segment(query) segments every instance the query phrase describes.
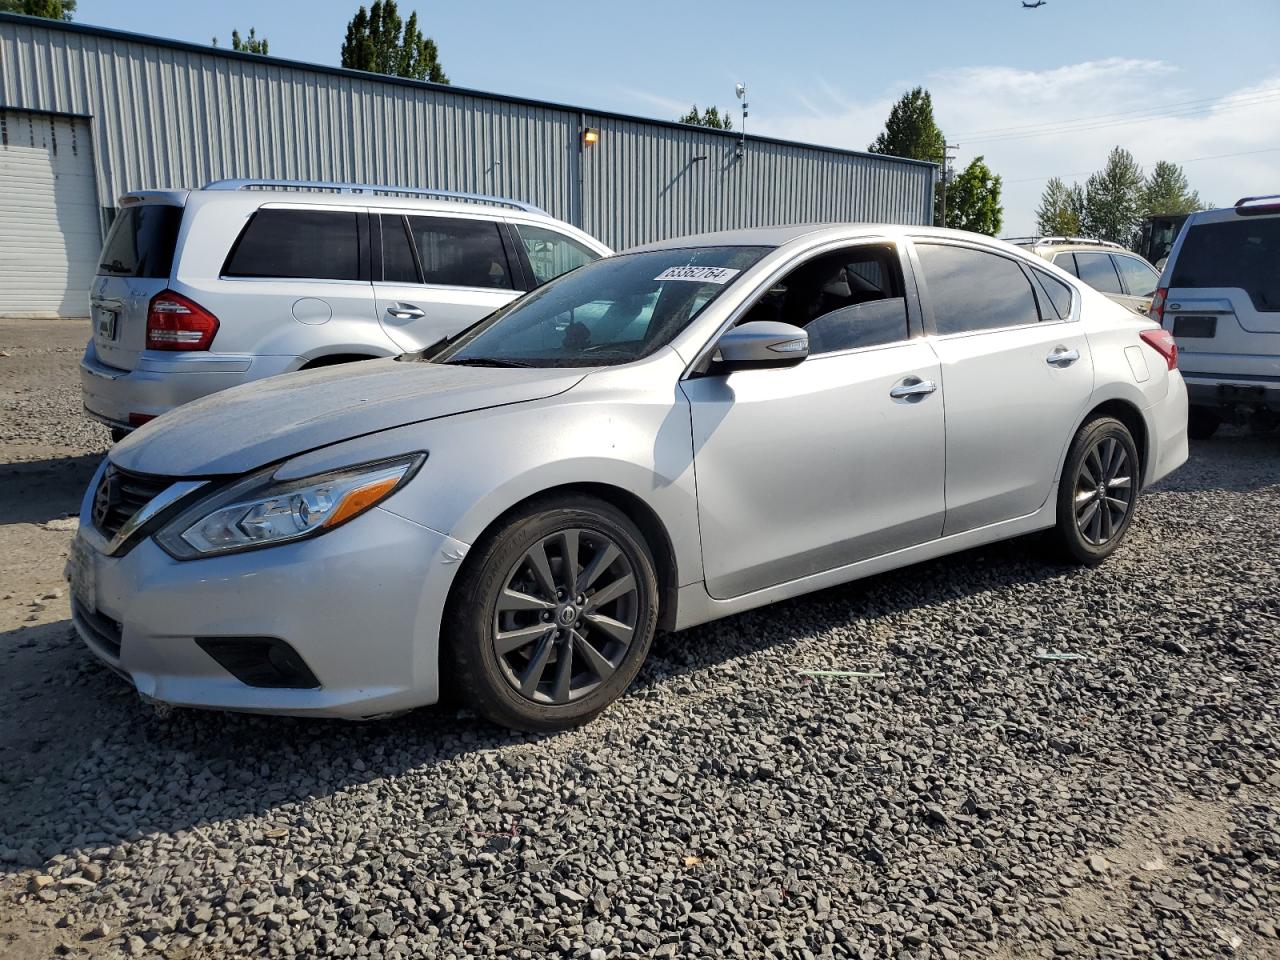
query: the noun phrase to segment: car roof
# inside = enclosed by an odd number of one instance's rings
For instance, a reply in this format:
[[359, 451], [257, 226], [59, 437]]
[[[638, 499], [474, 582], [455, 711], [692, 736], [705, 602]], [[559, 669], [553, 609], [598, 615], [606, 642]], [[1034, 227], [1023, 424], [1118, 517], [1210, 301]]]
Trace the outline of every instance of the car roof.
[[638, 245], [623, 252], [636, 252], [693, 247], [728, 246], [756, 246], [779, 247], [794, 243], [816, 243], [825, 240], [849, 239], [854, 240], [865, 237], [898, 237], [903, 236], [959, 239], [986, 244], [999, 249], [1011, 249], [1010, 245], [994, 238], [965, 231], [936, 227], [867, 222], [849, 222], [845, 223], [811, 223], [748, 228], [694, 234]]

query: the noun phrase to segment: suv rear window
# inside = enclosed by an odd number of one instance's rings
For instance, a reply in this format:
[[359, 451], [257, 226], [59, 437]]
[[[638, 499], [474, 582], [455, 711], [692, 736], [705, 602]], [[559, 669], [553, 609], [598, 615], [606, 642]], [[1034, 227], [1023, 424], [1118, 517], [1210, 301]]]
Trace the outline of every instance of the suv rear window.
[[148, 278], [168, 278], [170, 275], [183, 208], [166, 204], [140, 204], [120, 209], [106, 237], [99, 266], [99, 274]]
[[1280, 312], [1280, 217], [1257, 218], [1251, 217], [1214, 223], [1191, 224], [1176, 258], [1170, 285], [1177, 288], [1239, 288], [1246, 291], [1258, 312]]
[[301, 209], [266, 208], [256, 211], [229, 256], [222, 275], [234, 277], [361, 280], [358, 213]]

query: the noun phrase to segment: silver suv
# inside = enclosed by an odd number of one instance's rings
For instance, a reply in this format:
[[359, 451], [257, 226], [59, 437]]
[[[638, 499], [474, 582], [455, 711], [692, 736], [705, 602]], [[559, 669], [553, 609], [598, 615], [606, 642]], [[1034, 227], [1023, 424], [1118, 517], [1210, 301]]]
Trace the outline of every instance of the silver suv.
[[140, 191], [121, 197], [91, 292], [92, 336], [80, 365], [83, 400], [87, 415], [111, 427], [115, 439], [176, 406], [229, 387], [294, 370], [414, 352], [452, 336], [528, 290], [612, 251], [592, 237], [528, 204], [502, 198], [395, 187], [291, 181], [226, 180], [193, 191]]
[[1190, 400], [1189, 433], [1194, 438], [1208, 438], [1223, 421], [1246, 423], [1262, 432], [1280, 425], [1280, 195], [1241, 198], [1233, 207], [1196, 213], [1187, 220], [1169, 255], [1150, 314], [1176, 337]]
[[1141, 314], [1147, 315], [1160, 273], [1147, 260], [1116, 243], [1081, 237], [1037, 237], [1033, 238], [1012, 238], [1008, 240], [1079, 278], [1112, 300]]

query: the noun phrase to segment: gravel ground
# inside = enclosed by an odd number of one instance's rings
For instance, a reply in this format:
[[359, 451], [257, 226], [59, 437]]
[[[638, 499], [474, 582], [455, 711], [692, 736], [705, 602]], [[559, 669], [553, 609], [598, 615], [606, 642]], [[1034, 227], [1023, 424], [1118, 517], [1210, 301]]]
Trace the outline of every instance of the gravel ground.
[[[0, 625], [0, 956], [331, 957], [1146, 957], [1280, 957], [1280, 764], [1276, 716], [1280, 594], [1280, 440], [1229, 433], [1193, 448], [1191, 463], [1146, 496], [1126, 546], [1099, 570], [1047, 566], [1028, 540], [975, 551], [659, 639], [634, 691], [587, 729], [543, 738], [500, 733], [465, 714], [435, 710], [363, 725], [188, 712], [156, 715], [71, 638], [60, 571], [73, 488], [101, 451], [102, 435], [75, 419], [74, 350], [52, 353], [54, 367], [29, 378], [18, 331], [0, 322], [3, 399]], [[812, 670], [857, 670], [870, 676], [814, 676]], [[34, 458], [44, 475], [12, 464]]]

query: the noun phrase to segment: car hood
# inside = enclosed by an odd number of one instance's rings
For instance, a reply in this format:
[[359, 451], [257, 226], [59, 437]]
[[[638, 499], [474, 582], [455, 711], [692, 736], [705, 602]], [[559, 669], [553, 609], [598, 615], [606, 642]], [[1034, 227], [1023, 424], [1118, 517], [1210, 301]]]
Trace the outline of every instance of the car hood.
[[496, 368], [452, 366], [387, 359], [340, 365], [279, 376], [236, 387], [187, 404], [139, 428], [111, 449], [110, 460], [125, 471], [168, 476], [208, 476], [240, 473], [310, 450], [395, 427], [481, 409], [547, 398], [569, 389], [586, 375], [586, 369]]

